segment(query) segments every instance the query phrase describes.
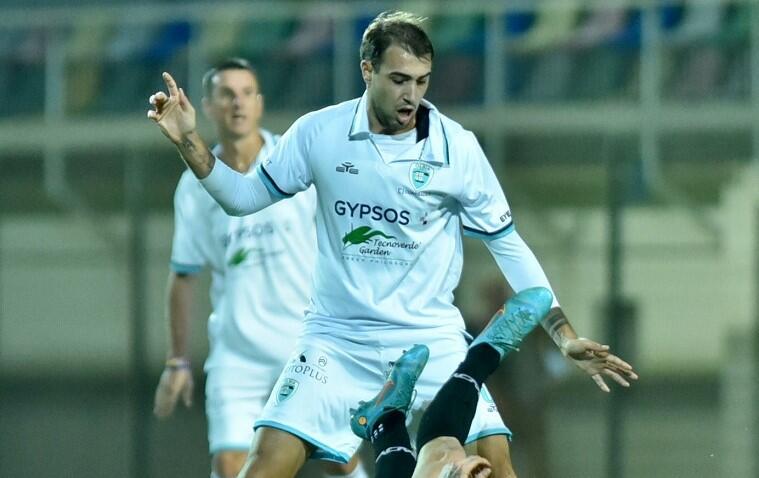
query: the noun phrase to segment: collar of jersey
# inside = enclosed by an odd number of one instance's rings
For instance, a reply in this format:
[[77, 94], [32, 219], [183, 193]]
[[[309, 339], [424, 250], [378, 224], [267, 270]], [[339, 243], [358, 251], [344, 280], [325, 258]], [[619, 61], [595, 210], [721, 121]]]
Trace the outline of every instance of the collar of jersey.
[[[259, 132], [262, 137], [264, 142], [255, 161], [251, 163], [249, 170], [244, 174], [247, 176], [253, 174], [259, 162], [259, 158], [263, 158], [268, 155], [269, 150], [274, 146], [275, 142], [273, 134], [267, 130], [259, 127]], [[221, 151], [221, 145], [217, 143], [211, 149], [212, 154], [218, 158]]]
[[[440, 115], [436, 107], [423, 98], [420, 105], [428, 110], [428, 136], [419, 142], [413, 147], [388, 162], [409, 161], [422, 161], [437, 165], [449, 165], [448, 144], [447, 138]], [[349, 140], [354, 141], [366, 140], [370, 142], [370, 133], [367, 109], [367, 91], [362, 96], [358, 101], [355, 109], [349, 133]]]

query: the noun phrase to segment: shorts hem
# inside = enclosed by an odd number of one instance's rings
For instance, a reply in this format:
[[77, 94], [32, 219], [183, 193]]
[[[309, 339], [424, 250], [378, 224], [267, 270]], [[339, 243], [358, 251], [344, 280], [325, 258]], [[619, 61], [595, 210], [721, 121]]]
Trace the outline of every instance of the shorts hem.
[[490, 436], [499, 435], [505, 435], [510, 442], [512, 439], [512, 432], [508, 428], [502, 427], [497, 428], [482, 430], [480, 432], [468, 436], [465, 441], [465, 444], [469, 444], [473, 442]]
[[212, 455], [223, 452], [234, 452], [238, 451], [247, 453], [250, 448], [250, 444], [235, 444], [231, 443], [229, 444], [224, 444], [212, 447], [209, 448], [209, 455]]
[[321, 442], [300, 431], [286, 425], [274, 421], [266, 420], [259, 420], [254, 423], [254, 431], [261, 427], [267, 427], [277, 429], [289, 433], [314, 446], [315, 448], [311, 458], [337, 462], [339, 463], [346, 464], [350, 462], [350, 456], [325, 445]]

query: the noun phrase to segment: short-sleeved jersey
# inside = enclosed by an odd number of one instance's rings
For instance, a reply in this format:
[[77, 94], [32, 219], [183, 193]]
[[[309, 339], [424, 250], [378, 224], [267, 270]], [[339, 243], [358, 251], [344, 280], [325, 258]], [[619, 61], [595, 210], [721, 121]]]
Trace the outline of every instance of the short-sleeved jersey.
[[452, 326], [464, 329], [461, 314], [453, 304], [453, 292], [459, 281], [462, 267], [462, 232], [485, 238], [501, 237], [514, 230], [509, 206], [491, 167], [473, 134], [442, 114], [429, 102], [422, 102], [417, 121], [417, 141], [403, 153], [384, 159], [377, 149], [369, 129], [365, 96], [308, 114], [295, 122], [257, 171], [272, 196], [286, 197], [315, 185], [318, 199], [317, 228], [319, 251], [314, 278], [314, 299], [307, 322], [308, 330], [344, 330], [348, 333], [404, 327], [426, 328]]
[[[211, 299], [213, 312], [208, 323], [210, 351], [205, 368], [221, 365], [233, 366], [241, 363], [280, 366], [286, 361], [293, 343], [301, 329], [303, 317], [311, 295], [311, 277], [316, 254], [315, 214], [316, 198], [313, 188], [255, 214], [242, 217], [229, 217], [204, 189], [189, 169], [181, 177], [174, 197], [175, 225], [170, 266], [177, 273], [195, 274], [207, 266], [212, 272]], [[272, 150], [277, 138], [262, 130], [265, 143], [257, 159], [263, 158]]]

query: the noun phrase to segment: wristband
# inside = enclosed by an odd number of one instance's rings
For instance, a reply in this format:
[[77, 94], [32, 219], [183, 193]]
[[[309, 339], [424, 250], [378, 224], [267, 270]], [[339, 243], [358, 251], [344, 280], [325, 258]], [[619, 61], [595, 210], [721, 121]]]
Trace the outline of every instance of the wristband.
[[165, 363], [165, 368], [172, 369], [190, 369], [190, 362], [188, 359], [179, 357], [173, 357], [168, 359]]

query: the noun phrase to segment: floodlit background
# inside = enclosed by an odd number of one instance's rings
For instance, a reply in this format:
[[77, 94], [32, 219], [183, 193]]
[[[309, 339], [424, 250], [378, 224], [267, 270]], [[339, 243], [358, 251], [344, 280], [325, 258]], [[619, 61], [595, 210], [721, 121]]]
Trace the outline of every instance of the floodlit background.
[[[639, 369], [641, 380], [631, 390], [601, 394], [589, 379], [568, 368], [540, 331], [491, 381], [494, 396], [516, 436], [512, 446], [520, 478], [705, 477], [752, 478], [759, 476], [759, 310], [759, 4], [749, 0], [636, 1], [630, 0], [343, 2], [334, 1], [206, 2], [111, 0], [0, 0], [0, 476], [143, 478], [205, 477], [209, 474], [202, 392], [207, 294], [199, 294], [192, 353], [197, 381], [195, 407], [160, 423], [151, 416], [152, 394], [164, 361], [166, 339], [163, 298], [172, 228], [172, 194], [183, 167], [174, 150], [145, 116], [148, 95], [162, 87], [160, 72], [171, 71], [197, 105], [202, 74], [211, 63], [226, 56], [244, 56], [256, 65], [266, 100], [265, 127], [281, 133], [298, 115], [363, 93], [357, 58], [360, 35], [374, 14], [395, 7], [426, 15], [436, 54], [428, 99], [478, 136], [510, 199], [518, 229], [536, 251], [578, 332], [608, 342]], [[466, 270], [456, 297], [475, 333], [505, 296], [500, 275], [481, 243], [467, 241]]]

